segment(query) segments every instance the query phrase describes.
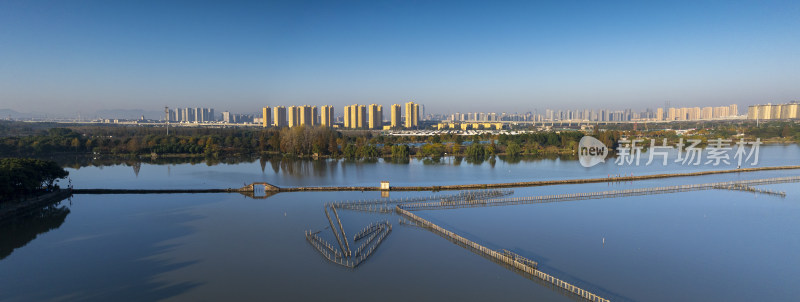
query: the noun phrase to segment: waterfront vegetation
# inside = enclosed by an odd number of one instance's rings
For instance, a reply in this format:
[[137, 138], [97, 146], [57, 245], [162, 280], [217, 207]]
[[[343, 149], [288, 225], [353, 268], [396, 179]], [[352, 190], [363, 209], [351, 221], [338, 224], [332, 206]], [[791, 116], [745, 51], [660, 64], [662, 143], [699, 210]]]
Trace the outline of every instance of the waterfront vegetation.
[[0, 158], [0, 200], [7, 200], [27, 196], [34, 195], [55, 189], [54, 181], [68, 177], [68, 172], [61, 167], [54, 161], [24, 158]]
[[[597, 138], [613, 150], [620, 139], [633, 137], [663, 139], [673, 142], [681, 138], [692, 138], [706, 140], [718, 138], [731, 139], [737, 136], [753, 139], [757, 137], [768, 142], [800, 142], [800, 125], [792, 122], [771, 122], [758, 125], [748, 122], [729, 122], [711, 123], [689, 122], [671, 124], [637, 125], [628, 124], [604, 125], [587, 130], [568, 129], [534, 132], [514, 135], [491, 133], [469, 136], [451, 134], [408, 136], [381, 135], [378, 131], [340, 131], [324, 127], [266, 128], [234, 128], [172, 127], [168, 136], [164, 127], [101, 125], [71, 125], [40, 123], [0, 122], [0, 156], [37, 156], [59, 154], [88, 154], [127, 157], [188, 157], [221, 158], [246, 155], [273, 155], [295, 157], [324, 157], [354, 159], [372, 159], [381, 157], [401, 162], [411, 157], [439, 158], [445, 156], [457, 156], [478, 162], [499, 154], [510, 157], [525, 156], [575, 156], [579, 139], [588, 134]], [[679, 130], [667, 129], [664, 125], [669, 125]]]

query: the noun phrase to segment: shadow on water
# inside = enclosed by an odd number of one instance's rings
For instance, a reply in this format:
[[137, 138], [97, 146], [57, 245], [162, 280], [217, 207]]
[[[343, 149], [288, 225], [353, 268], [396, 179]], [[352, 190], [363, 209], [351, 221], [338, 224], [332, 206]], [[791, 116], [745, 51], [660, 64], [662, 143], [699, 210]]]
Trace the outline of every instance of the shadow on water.
[[[185, 224], [200, 217], [183, 213], [170, 213], [158, 219], [166, 224], [159, 222], [151, 228], [117, 235], [123, 239], [100, 239], [98, 241], [115, 240], [109, 243], [119, 245], [113, 250], [100, 250], [99, 253], [113, 253], [117, 255], [109, 257], [97, 255], [93, 257], [103, 258], [92, 261], [92, 267], [86, 267], [90, 272], [89, 278], [92, 282], [88, 284], [83, 280], [67, 281], [51, 293], [46, 293], [44, 297], [57, 297], [53, 300], [96, 301], [157, 301], [177, 297], [195, 288], [202, 286], [206, 282], [190, 281], [175, 282], [161, 277], [165, 274], [183, 269], [199, 263], [201, 260], [186, 260], [163, 257], [180, 245], [172, 243], [174, 239], [190, 235], [194, 232]], [[139, 233], [149, 233], [150, 235], [140, 237]]]
[[14, 250], [25, 246], [42, 234], [58, 228], [63, 224], [67, 216], [71, 210], [57, 202], [30, 209], [23, 214], [4, 221], [0, 222], [0, 260], [4, 259], [12, 254]]
[[[117, 280], [112, 282], [108, 281], [104, 281], [112, 284], [103, 288], [87, 288], [78, 284], [73, 284], [73, 290], [78, 289], [83, 289], [56, 296], [47, 295], [44, 297], [54, 297], [54, 301], [159, 301], [179, 296], [193, 289], [203, 285], [203, 283], [195, 282], [182, 282], [174, 284], [163, 282], [148, 281], [158, 274], [146, 274], [140, 278], [130, 278], [121, 283]], [[157, 267], [160, 272], [169, 272], [193, 265], [200, 262], [199, 260], [176, 263], [169, 263], [165, 261], [149, 261], [148, 266]], [[120, 288], [119, 284], [127, 284]]]
[[[134, 216], [133, 220], [118, 223], [136, 224], [140, 227], [118, 231], [112, 228], [106, 230], [113, 235], [94, 236], [66, 221], [66, 217], [71, 213], [72, 201], [67, 204], [62, 200], [26, 210], [21, 214], [0, 222], [0, 262], [5, 269], [0, 271], [0, 300], [31, 301], [51, 300], [62, 301], [156, 301], [178, 296], [204, 284], [203, 282], [174, 282], [160, 279], [164, 274], [197, 264], [199, 260], [178, 260], [163, 257], [178, 245], [170, 243], [175, 239], [190, 235], [194, 232], [185, 223], [201, 218], [178, 211], [165, 213], [154, 222], [152, 216], [147, 216], [149, 225], [143, 225], [140, 216]], [[51, 267], [52, 273], [39, 276], [36, 271], [30, 271], [30, 261], [35, 261], [37, 266]], [[29, 285], [24, 281], [34, 276], [39, 285]], [[55, 234], [47, 237], [39, 236], [50, 232]], [[30, 245], [35, 240], [41, 244]], [[13, 253], [19, 257], [10, 257]], [[37, 260], [30, 257], [42, 257]]]
[[[637, 301], [618, 292], [615, 292], [587, 281], [574, 275], [546, 264], [550, 262], [550, 258], [543, 255], [523, 248], [519, 246], [511, 247], [511, 251], [538, 261], [540, 268], [545, 267], [551, 274], [576, 285], [583, 289], [588, 290], [596, 294], [612, 301], [629, 302], [633, 302]], [[530, 279], [536, 279], [534, 277], [523, 274], [522, 275]]]

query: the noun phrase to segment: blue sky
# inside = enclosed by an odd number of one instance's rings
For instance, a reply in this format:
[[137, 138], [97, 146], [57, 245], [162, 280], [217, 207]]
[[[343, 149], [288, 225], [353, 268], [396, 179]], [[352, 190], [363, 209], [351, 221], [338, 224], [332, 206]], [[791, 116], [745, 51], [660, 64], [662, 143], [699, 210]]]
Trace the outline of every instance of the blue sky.
[[312, 1], [246, 2], [224, 1], [66, 1], [0, 0], [0, 108], [51, 113], [93, 112], [104, 109], [135, 109], [158, 110], [166, 105], [172, 107], [201, 106], [238, 112], [256, 111], [262, 105], [331, 104], [338, 107], [353, 103], [386, 105], [412, 100], [425, 105], [428, 112], [499, 111], [521, 112], [546, 108], [655, 108], [669, 101], [675, 106], [743, 105], [800, 100], [800, 1], [627, 1], [478, 2], [458, 1]]

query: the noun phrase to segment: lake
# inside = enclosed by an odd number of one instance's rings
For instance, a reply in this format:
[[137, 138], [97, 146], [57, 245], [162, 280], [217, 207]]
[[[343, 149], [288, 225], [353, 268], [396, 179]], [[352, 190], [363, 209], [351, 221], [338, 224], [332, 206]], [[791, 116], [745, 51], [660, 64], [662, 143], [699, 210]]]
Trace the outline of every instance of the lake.
[[[380, 192], [306, 192], [277, 194], [264, 199], [254, 199], [235, 193], [175, 194], [79, 195], [0, 227], [0, 301], [216, 301], [220, 300], [329, 301], [477, 301], [498, 300], [571, 301], [570, 297], [539, 284], [418, 227], [398, 223], [399, 215], [338, 210], [347, 235], [351, 236], [371, 222], [388, 220], [394, 229], [366, 262], [352, 270], [327, 261], [304, 239], [304, 230], [318, 231], [328, 242], [336, 242], [322, 208], [328, 202], [382, 198]], [[420, 211], [415, 214], [492, 249], [506, 249], [539, 262], [539, 269], [614, 301], [794, 301], [800, 294], [800, 256], [800, 186], [794, 183], [757, 186], [786, 193], [786, 198], [740, 191], [716, 190], [513, 206]], [[68, 169], [74, 188], [234, 188], [254, 182], [267, 182], [279, 186], [376, 185], [383, 179], [396, 186], [492, 183], [670, 173], [737, 168], [735, 164], [719, 166], [660, 165], [617, 166], [612, 159], [592, 168], [581, 167], [576, 160], [498, 158], [477, 163], [452, 157], [395, 163], [383, 161], [249, 159], [224, 163], [107, 163]], [[799, 169], [637, 181], [517, 188], [511, 197], [586, 192], [800, 175]], [[758, 166], [800, 165], [800, 148], [796, 145], [762, 146]], [[389, 198], [422, 197], [432, 192], [390, 192]]]

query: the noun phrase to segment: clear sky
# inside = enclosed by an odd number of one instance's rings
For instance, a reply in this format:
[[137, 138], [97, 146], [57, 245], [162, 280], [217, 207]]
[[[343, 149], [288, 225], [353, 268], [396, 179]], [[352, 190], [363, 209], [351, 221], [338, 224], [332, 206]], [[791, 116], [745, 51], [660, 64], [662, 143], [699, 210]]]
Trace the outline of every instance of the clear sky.
[[162, 110], [163, 106], [177, 107], [198, 106], [249, 113], [264, 105], [333, 104], [339, 114], [344, 104], [390, 104], [412, 100], [426, 105], [426, 112], [493, 111], [523, 112], [539, 108], [655, 108], [670, 100], [673, 106], [696, 106], [782, 102], [800, 99], [800, 1], [629, 1], [476, 2], [462, 1], [279, 1], [274, 3], [223, 1], [64, 1], [0, 0], [0, 107], [25, 112], [65, 113], [109, 109]]

